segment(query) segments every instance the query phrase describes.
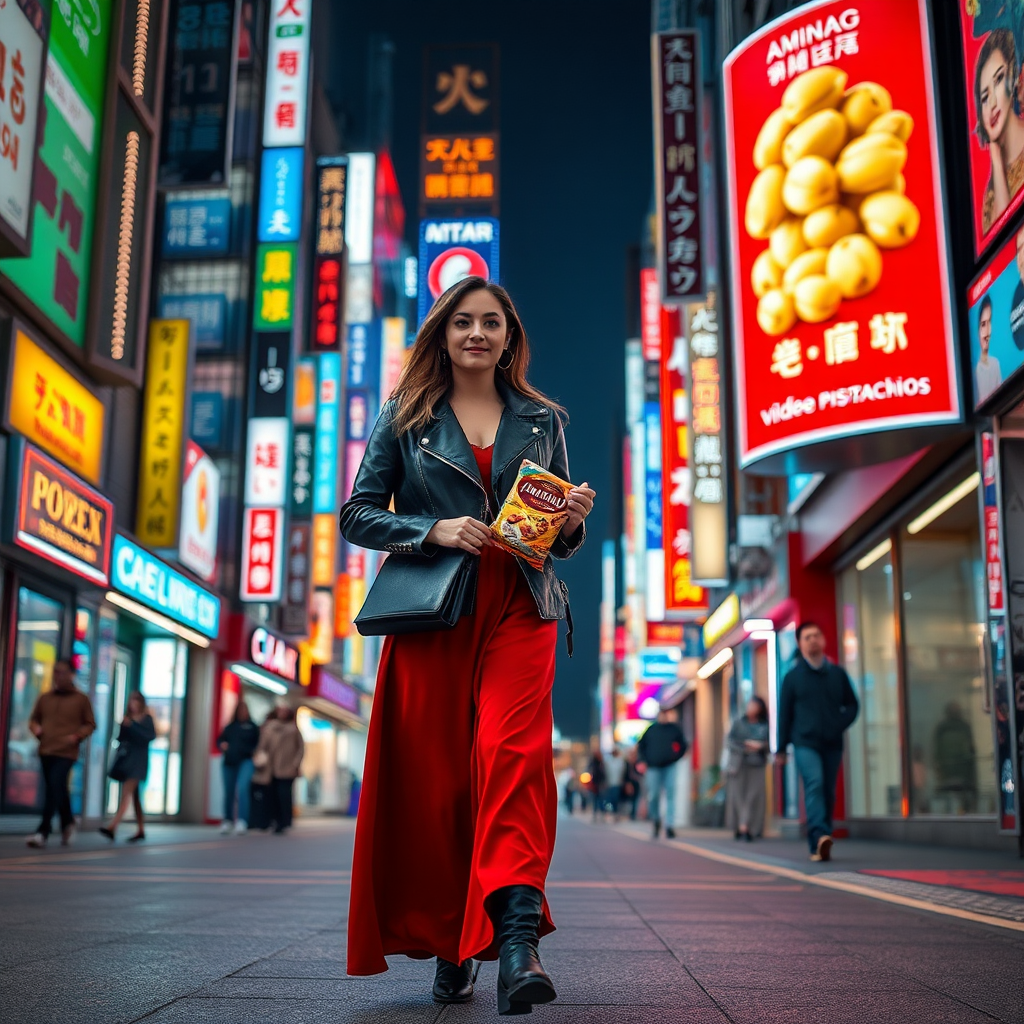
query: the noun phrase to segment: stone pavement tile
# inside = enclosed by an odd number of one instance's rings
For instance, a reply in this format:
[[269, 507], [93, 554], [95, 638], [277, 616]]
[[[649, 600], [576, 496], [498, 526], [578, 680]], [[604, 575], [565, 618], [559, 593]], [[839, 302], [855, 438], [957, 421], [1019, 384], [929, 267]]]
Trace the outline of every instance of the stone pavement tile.
[[375, 1001], [389, 1001], [406, 1002], [429, 997], [433, 981], [433, 970], [429, 969], [418, 979], [407, 976], [395, 976], [395, 972], [371, 977], [351, 978], [345, 976], [329, 978], [242, 977], [237, 975], [217, 980], [192, 993], [192, 997], [243, 999], [315, 999], [321, 1001], [343, 1001], [369, 1005]]
[[338, 1004], [311, 999], [252, 999], [182, 998], [146, 1017], [145, 1024], [432, 1024], [438, 1020], [442, 1009], [427, 999], [388, 1002], [377, 1000], [368, 1004], [350, 1003], [339, 1009]]
[[552, 914], [556, 928], [568, 927], [611, 928], [634, 928], [643, 924], [642, 918], [634, 912], [601, 913], [588, 910], [569, 910], [557, 904], [552, 904]]
[[639, 951], [650, 950], [661, 952], [665, 951], [665, 944], [647, 927], [593, 927], [559, 926], [558, 930], [542, 940], [541, 949], [545, 952], [557, 950], [598, 951], [605, 950]]
[[[540, 1024], [729, 1024], [727, 1017], [710, 1000], [706, 1007], [697, 1008], [608, 1005], [574, 1005], [557, 1002], [535, 1009], [533, 1018]], [[441, 1024], [467, 1024], [471, 1022], [490, 1022], [502, 1019], [495, 1016], [496, 1010], [493, 1006], [486, 1014], [482, 1013], [474, 999], [474, 1004], [448, 1007], [441, 1019]]]
[[716, 989], [711, 993], [733, 1024], [864, 1024], [868, 1022], [893, 1024], [993, 1024], [993, 1018], [957, 1001], [925, 991], [884, 992], [823, 986], [818, 992], [769, 990], [758, 993], [748, 989]]

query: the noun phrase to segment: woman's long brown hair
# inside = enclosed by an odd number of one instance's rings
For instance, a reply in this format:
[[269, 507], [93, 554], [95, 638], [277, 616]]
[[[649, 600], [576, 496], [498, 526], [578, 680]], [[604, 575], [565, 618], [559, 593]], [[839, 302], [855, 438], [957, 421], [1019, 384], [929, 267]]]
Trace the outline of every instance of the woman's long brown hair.
[[446, 329], [449, 321], [466, 295], [476, 290], [487, 290], [501, 303], [511, 340], [512, 361], [507, 369], [501, 367], [497, 370], [509, 387], [523, 395], [563, 415], [563, 408], [532, 386], [525, 377], [530, 355], [528, 339], [517, 311], [507, 291], [500, 285], [472, 275], [453, 285], [437, 299], [424, 321], [410, 350], [408, 361], [391, 396], [397, 404], [392, 426], [396, 437], [408, 431], [421, 429], [430, 422], [434, 408], [451, 390], [453, 379], [450, 359], [446, 353]]

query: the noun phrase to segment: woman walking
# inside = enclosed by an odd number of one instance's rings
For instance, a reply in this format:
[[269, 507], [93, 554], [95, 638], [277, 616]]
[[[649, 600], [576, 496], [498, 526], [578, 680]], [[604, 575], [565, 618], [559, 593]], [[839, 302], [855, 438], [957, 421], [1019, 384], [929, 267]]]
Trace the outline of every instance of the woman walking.
[[248, 707], [244, 700], [239, 700], [231, 720], [218, 737], [218, 745], [223, 754], [222, 773], [224, 796], [224, 813], [221, 828], [221, 834], [228, 834], [233, 830], [238, 836], [246, 833], [250, 819], [250, 790], [254, 769], [252, 757], [259, 743], [260, 731], [252, 720]]
[[[438, 299], [419, 331], [404, 374], [372, 433], [351, 496], [339, 514], [342, 534], [349, 543], [422, 557], [422, 580], [428, 590], [444, 563], [440, 549], [467, 551], [475, 578], [475, 596], [451, 630], [390, 635], [384, 643], [368, 737], [364, 785], [356, 830], [347, 972], [364, 976], [387, 970], [385, 956], [437, 957], [433, 998], [442, 1003], [465, 1002], [473, 996], [474, 960], [499, 958], [498, 1005], [501, 1014], [524, 1013], [556, 996], [538, 957], [538, 938], [554, 929], [543, 890], [554, 846], [557, 794], [552, 765], [552, 689], [559, 618], [567, 617], [567, 595], [548, 560], [537, 570], [493, 542], [488, 526], [526, 458], [566, 481], [569, 473], [560, 408], [527, 382], [528, 340], [506, 290], [473, 276], [453, 286]], [[569, 558], [582, 546], [594, 492], [584, 484], [568, 493], [568, 517], [550, 551], [555, 558]]]
[[127, 840], [130, 844], [145, 840], [145, 824], [139, 788], [148, 775], [149, 745], [156, 737], [155, 726], [141, 691], [133, 691], [128, 698], [126, 714], [121, 724], [118, 736], [118, 751], [111, 769], [111, 777], [120, 782], [122, 787], [119, 807], [114, 817], [108, 825], [99, 829], [100, 833], [113, 841], [118, 827], [125, 816], [130, 806], [134, 804], [136, 820], [136, 833]]
[[278, 706], [273, 715], [267, 719], [261, 728], [259, 742], [253, 757], [255, 767], [254, 780], [257, 784], [266, 786], [269, 799], [267, 827], [271, 821], [275, 822], [275, 834], [283, 834], [293, 823], [293, 792], [294, 780], [299, 776], [304, 752], [304, 741], [296, 723], [294, 709], [286, 706]]
[[759, 697], [753, 697], [747, 703], [745, 715], [734, 720], [728, 736], [727, 787], [727, 827], [732, 827], [736, 839], [750, 841], [761, 836], [764, 826], [766, 803], [766, 789], [765, 770], [769, 749], [768, 711], [765, 702]]

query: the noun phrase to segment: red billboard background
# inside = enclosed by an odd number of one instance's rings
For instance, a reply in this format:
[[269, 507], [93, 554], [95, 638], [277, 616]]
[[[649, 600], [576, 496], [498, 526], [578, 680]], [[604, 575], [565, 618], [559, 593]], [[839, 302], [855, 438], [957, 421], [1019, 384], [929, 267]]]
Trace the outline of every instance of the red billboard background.
[[[960, 410], [952, 335], [944, 218], [936, 140], [932, 69], [925, 0], [866, 0], [858, 5], [824, 0], [771, 23], [730, 54], [724, 66], [731, 237], [733, 249], [732, 280], [739, 456], [743, 466], [807, 445], [869, 431], [959, 420]], [[835, 314], [815, 324], [798, 320], [781, 334], [769, 335], [759, 325], [751, 276], [755, 259], [769, 247], [769, 241], [752, 238], [744, 227], [747, 199], [758, 170], [753, 161], [754, 144], [767, 118], [779, 108], [788, 84], [810, 68], [835, 66], [847, 75], [846, 89], [864, 82], [879, 83], [891, 94], [893, 108], [909, 113], [915, 126], [906, 143], [905, 193], [921, 213], [917, 236], [902, 248], [881, 249], [882, 269], [878, 284], [860, 298], [843, 298]], [[813, 451], [802, 461], [812, 469]]]
[[[1010, 167], [1024, 161], [1024, 150], [1019, 148], [1024, 139], [1024, 105], [1021, 101], [1022, 76], [1007, 84], [1006, 95], [996, 88], [993, 92], [1001, 100], [988, 108], [987, 124], [979, 124], [978, 91], [994, 84], [992, 74], [1002, 62], [998, 55], [999, 36], [992, 38], [986, 58], [979, 68], [979, 59], [993, 31], [1003, 30], [1013, 39], [1020, 40], [1024, 31], [1024, 19], [1018, 6], [990, 2], [980, 6], [976, 15], [968, 13], [969, 4], [961, 0], [959, 4], [965, 75], [966, 126], [971, 170], [971, 205], [976, 258], [980, 256], [1001, 229], [1014, 215], [1024, 201], [1024, 177], [1013, 174]], [[993, 188], [991, 198], [985, 199], [995, 172], [990, 151], [992, 141], [1001, 148], [1010, 199], [1004, 209], [997, 209]], [[1023, 116], [1014, 113], [1010, 92], [1016, 92]], [[1020, 67], [1022, 55], [1018, 41], [1014, 45], [1016, 65]], [[998, 121], [993, 125], [990, 120], [997, 109]], [[1008, 151], [1005, 147], [1016, 148], [1017, 152]]]

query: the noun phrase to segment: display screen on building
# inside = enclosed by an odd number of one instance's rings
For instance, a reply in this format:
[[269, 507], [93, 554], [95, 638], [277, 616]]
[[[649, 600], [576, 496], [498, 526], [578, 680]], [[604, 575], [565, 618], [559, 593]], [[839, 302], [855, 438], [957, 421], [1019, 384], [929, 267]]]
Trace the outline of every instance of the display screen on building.
[[897, 428], [956, 422], [961, 416], [953, 338], [927, 5], [925, 0], [867, 0], [853, 7], [844, 1], [805, 5], [752, 35], [726, 59], [723, 70], [732, 252], [732, 288], [739, 464], [762, 464], [765, 469], [824, 468], [829, 450], [822, 442], [877, 431], [879, 446]]
[[964, 0], [959, 6], [965, 75], [964, 85], [966, 121], [963, 127], [970, 161], [970, 188], [969, 201], [974, 232], [975, 256], [979, 256], [1024, 203], [1024, 110], [1020, 98], [1020, 70], [1024, 47], [1024, 6], [999, 0]]
[[499, 222], [494, 217], [444, 220], [423, 220], [420, 225], [419, 254], [418, 319], [421, 324], [434, 302], [448, 288], [469, 276], [476, 276], [495, 281], [499, 280]]
[[213, 461], [193, 440], [187, 440], [183, 478], [178, 556], [179, 560], [204, 580], [211, 581], [215, 578], [217, 565], [221, 473]]
[[0, 262], [0, 271], [77, 346], [84, 345], [97, 187], [100, 162], [108, 45], [112, 24], [112, 0], [91, 0], [87, 3], [56, 3], [52, 5], [49, 54], [47, 59], [42, 138], [34, 171], [31, 256]]

